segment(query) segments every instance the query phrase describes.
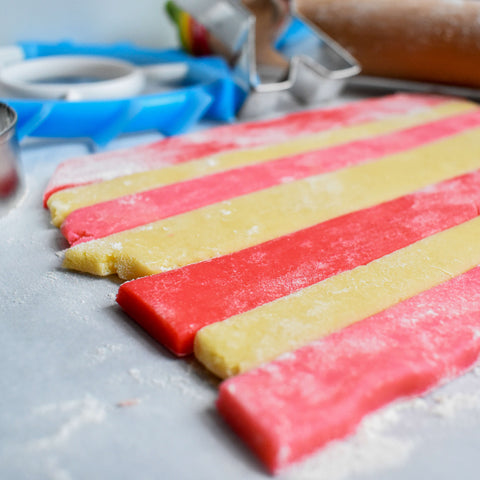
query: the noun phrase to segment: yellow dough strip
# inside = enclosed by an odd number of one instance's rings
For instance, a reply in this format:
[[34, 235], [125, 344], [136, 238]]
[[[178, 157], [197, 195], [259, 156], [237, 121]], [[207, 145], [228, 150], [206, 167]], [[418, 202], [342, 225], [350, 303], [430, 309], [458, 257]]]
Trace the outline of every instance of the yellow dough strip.
[[480, 263], [480, 216], [472, 220], [424, 239], [368, 264], [337, 275], [293, 294], [226, 320], [203, 328], [195, 336], [195, 355], [210, 371], [223, 378], [241, 373], [328, 334], [359, 321], [467, 271]]
[[248, 149], [224, 152], [211, 156], [155, 170], [133, 174], [94, 184], [62, 190], [51, 195], [47, 203], [55, 226], [59, 227], [68, 214], [77, 209], [130, 194], [151, 189], [162, 185], [166, 185], [250, 164], [264, 162], [274, 159], [340, 144], [371, 136], [383, 134], [467, 112], [479, 108], [473, 103], [462, 101], [448, 101], [425, 111], [387, 118], [377, 121], [327, 131], [313, 135], [304, 136], [278, 144]]
[[107, 237], [77, 245], [65, 252], [64, 267], [98, 275], [118, 274], [121, 278], [130, 279], [164, 271], [233, 252], [315, 224], [346, 213], [364, 208], [401, 196], [442, 180], [480, 168], [480, 129], [476, 128], [400, 153], [385, 157], [377, 161], [281, 185], [212, 205]]

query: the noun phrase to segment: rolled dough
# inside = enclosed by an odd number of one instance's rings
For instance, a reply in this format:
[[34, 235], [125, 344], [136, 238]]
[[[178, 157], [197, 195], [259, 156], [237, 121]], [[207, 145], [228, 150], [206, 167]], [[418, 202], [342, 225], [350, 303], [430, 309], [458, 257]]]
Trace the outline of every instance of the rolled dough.
[[270, 471], [275, 472], [304, 457], [331, 441], [353, 433], [363, 417], [393, 401], [409, 396], [422, 394], [434, 387], [463, 373], [480, 357], [480, 268], [475, 268], [462, 275], [407, 300], [343, 330], [279, 358], [273, 362], [224, 382], [220, 387], [217, 405], [220, 412], [241, 437], [248, 443]]
[[157, 273], [226, 254], [261, 243], [349, 212], [374, 205], [409, 193], [433, 183], [480, 168], [480, 156], [475, 154], [480, 148], [480, 129], [476, 128], [399, 154], [387, 156], [377, 161], [277, 186], [227, 201], [222, 202], [101, 239], [83, 243], [69, 249], [65, 252], [64, 267], [98, 275], [108, 275], [116, 273], [122, 278], [129, 279]]
[[197, 160], [193, 160], [155, 170], [123, 176], [99, 183], [62, 190], [51, 195], [47, 202], [52, 218], [52, 223], [58, 227], [69, 213], [80, 208], [163, 185], [171, 184], [237, 167], [270, 160], [280, 157], [348, 142], [357, 139], [389, 132], [430, 121], [474, 110], [475, 104], [463, 101], [443, 103], [426, 111], [369, 122], [293, 139], [272, 145], [248, 149], [229, 151]]
[[[218, 406], [223, 415], [252, 446], [272, 472], [295, 461], [334, 438], [350, 433], [364, 415], [400, 395], [415, 394], [463, 370], [478, 357], [478, 269], [463, 273], [480, 263], [478, 186], [480, 141], [479, 110], [474, 104], [435, 97], [399, 95], [320, 112], [304, 112], [268, 122], [230, 127], [167, 141], [117, 157], [105, 155], [97, 169], [96, 156], [61, 166], [45, 194], [66, 186], [69, 175], [73, 185], [118, 176], [125, 167], [129, 172], [169, 167], [139, 176], [139, 184], [133, 185], [132, 210], [142, 224], [152, 219], [138, 215], [138, 209], [151, 207], [138, 201], [136, 194], [160, 185], [160, 191], [182, 201], [187, 212], [170, 210], [171, 217], [75, 246], [65, 252], [65, 267], [102, 275], [116, 273], [127, 279], [159, 272], [165, 273], [124, 284], [118, 294], [119, 304], [153, 335], [178, 354], [191, 353], [195, 335], [195, 354], [212, 371], [222, 377], [250, 370], [221, 386]], [[92, 198], [80, 187], [50, 200], [58, 224], [68, 211], [79, 208], [70, 193], [96, 203], [104, 194], [97, 184]], [[106, 183], [106, 196], [119, 197], [135, 176]], [[185, 200], [189, 185], [198, 196], [198, 185], [204, 185], [205, 203]], [[311, 170], [317, 153], [330, 172]], [[282, 177], [275, 177], [272, 164], [288, 166]], [[210, 197], [210, 188], [215, 188], [234, 198]], [[311, 157], [312, 163], [294, 163]], [[290, 133], [288, 120], [296, 120]], [[235, 180], [243, 185], [236, 191]]]
[[61, 227], [62, 233], [72, 245], [94, 239], [100, 238], [225, 200], [257, 191], [283, 183], [359, 164], [416, 147], [460, 132], [465, 129], [480, 125], [480, 109], [387, 134], [354, 141], [321, 151], [316, 150], [237, 168], [133, 194], [77, 210], [68, 215]]
[[323, 131], [414, 112], [419, 112], [452, 100], [453, 99], [432, 95], [409, 94], [399, 93], [392, 95], [353, 102], [333, 108], [298, 112], [272, 119], [217, 127], [169, 138], [150, 144], [122, 150], [118, 150], [69, 159], [58, 166], [51, 178], [44, 193], [44, 205], [53, 193], [66, 188], [103, 181], [137, 172], [162, 168], [169, 165], [213, 155], [219, 152], [241, 148], [252, 148], [281, 141], [296, 136], [313, 134]]
[[300, 291], [250, 311], [203, 328], [195, 336], [194, 354], [210, 371], [223, 378], [239, 374], [333, 332], [352, 324], [467, 271], [480, 263], [480, 216], [472, 220], [426, 238], [365, 265], [339, 274]]
[[247, 311], [287, 295], [344, 271], [362, 265], [437, 232], [474, 218], [480, 212], [480, 169], [472, 173], [443, 182], [406, 196], [340, 217], [241, 251], [167, 272], [124, 283], [119, 289], [117, 300], [124, 310], [156, 339], [177, 355], [192, 354], [194, 338], [197, 331], [208, 325]]

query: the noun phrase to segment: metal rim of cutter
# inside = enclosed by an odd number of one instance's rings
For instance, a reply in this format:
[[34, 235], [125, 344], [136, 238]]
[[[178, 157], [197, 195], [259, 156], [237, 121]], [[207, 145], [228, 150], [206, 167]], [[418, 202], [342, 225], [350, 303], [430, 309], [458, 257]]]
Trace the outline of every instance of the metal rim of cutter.
[[15, 111], [11, 107], [4, 103], [0, 101], [0, 142], [3, 143], [9, 140], [14, 134], [17, 121], [17, 115]]
[[16, 203], [20, 195], [22, 188], [21, 182], [17, 140], [16, 135], [17, 114], [11, 107], [6, 104], [0, 102], [0, 217], [9, 212]]
[[337, 43], [298, 13], [293, 1], [288, 2], [290, 18], [300, 22], [309, 30], [314, 44], [312, 49], [312, 40], [307, 48], [303, 43], [289, 56], [289, 65], [287, 73], [283, 80], [263, 82], [258, 73], [255, 50], [255, 16], [237, 0], [197, 0], [193, 2], [186, 0], [176, 0], [177, 5], [189, 13], [214, 36], [229, 49], [236, 58], [234, 66], [243, 87], [248, 91], [258, 93], [270, 93], [288, 90], [296, 97], [304, 101], [312, 97], [322, 82], [340, 82], [360, 73], [360, 67], [354, 58]]

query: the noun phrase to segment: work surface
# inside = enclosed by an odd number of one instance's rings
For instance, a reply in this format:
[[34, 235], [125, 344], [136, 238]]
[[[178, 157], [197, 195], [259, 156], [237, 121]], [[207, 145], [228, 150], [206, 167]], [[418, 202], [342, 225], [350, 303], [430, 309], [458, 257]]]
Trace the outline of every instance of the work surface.
[[[214, 405], [217, 381], [192, 359], [176, 359], [143, 332], [115, 303], [118, 281], [96, 278], [63, 270], [57, 252], [67, 246], [58, 230], [50, 225], [48, 212], [42, 208], [42, 193], [57, 164], [71, 157], [87, 153], [86, 146], [80, 142], [29, 145], [22, 148], [22, 161], [25, 178], [25, 191], [16, 208], [0, 220], [0, 246], [1, 256], [0, 287], [1, 305], [0, 361], [2, 365], [0, 408], [0, 477], [6, 479], [47, 479], [64, 480], [88, 478], [117, 479], [255, 479], [268, 478], [262, 467], [217, 415]], [[316, 456], [280, 475], [280, 479], [362, 479], [449, 478], [478, 479], [479, 473], [478, 446], [480, 442], [480, 366], [473, 371], [424, 397], [396, 404], [370, 417], [354, 437], [332, 445]], [[108, 146], [110, 150], [158, 139], [154, 134], [119, 139]]]

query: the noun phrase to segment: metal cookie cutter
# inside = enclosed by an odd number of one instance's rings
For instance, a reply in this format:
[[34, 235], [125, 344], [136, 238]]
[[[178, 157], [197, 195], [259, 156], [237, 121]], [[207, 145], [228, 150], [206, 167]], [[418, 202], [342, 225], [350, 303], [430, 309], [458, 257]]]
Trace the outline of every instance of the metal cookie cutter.
[[21, 180], [19, 171], [18, 146], [15, 130], [17, 119], [16, 112], [5, 104], [0, 103], [0, 217], [7, 213], [15, 203], [19, 195], [21, 188]]
[[287, 10], [287, 23], [302, 34], [293, 35], [292, 41], [286, 42], [279, 51], [288, 61], [287, 68], [280, 77], [275, 79], [257, 64], [256, 51], [256, 17], [238, 0], [176, 0], [176, 4], [190, 14], [199, 23], [204, 26], [211, 35], [228, 49], [234, 59], [233, 65], [240, 85], [250, 94], [243, 109], [265, 110], [267, 94], [287, 92], [300, 103], [318, 102], [330, 99], [337, 95], [347, 79], [359, 73], [360, 67], [354, 58], [334, 41], [298, 13], [293, 2], [284, 0], [269, 0], [272, 7], [283, 3]]

